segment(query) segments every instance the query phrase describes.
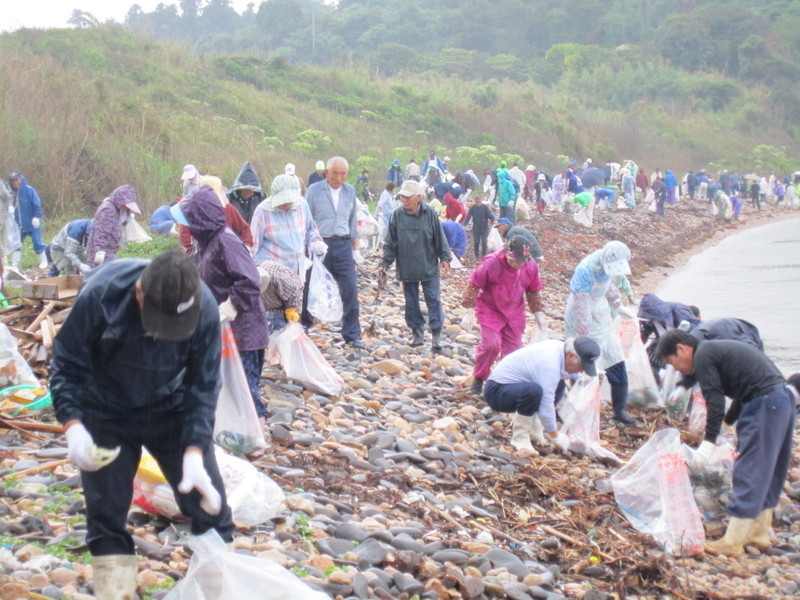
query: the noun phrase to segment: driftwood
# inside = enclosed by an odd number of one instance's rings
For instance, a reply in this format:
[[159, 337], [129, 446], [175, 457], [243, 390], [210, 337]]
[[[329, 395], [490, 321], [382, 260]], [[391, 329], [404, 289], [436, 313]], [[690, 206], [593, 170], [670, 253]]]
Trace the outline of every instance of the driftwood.
[[5, 480], [13, 478], [20, 478], [54, 469], [60, 466], [70, 463], [70, 459], [63, 459], [42, 464], [35, 467], [21, 471], [10, 473], [4, 476], [0, 479]]

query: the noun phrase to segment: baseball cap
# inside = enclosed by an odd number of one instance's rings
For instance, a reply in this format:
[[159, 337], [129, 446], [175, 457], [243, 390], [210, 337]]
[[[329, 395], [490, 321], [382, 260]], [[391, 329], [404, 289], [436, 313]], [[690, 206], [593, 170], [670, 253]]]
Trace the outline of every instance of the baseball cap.
[[529, 261], [533, 258], [532, 247], [531, 241], [522, 235], [514, 235], [508, 242], [506, 248], [507, 253], [511, 253], [514, 260], [521, 263], [525, 263]]
[[507, 162], [505, 160], [501, 160], [499, 164], [500, 164], [501, 167], [503, 167], [507, 166]]
[[590, 338], [585, 336], [575, 338], [574, 345], [575, 352], [581, 360], [584, 372], [593, 378], [597, 375], [597, 371], [595, 362], [601, 353], [600, 347], [595, 341]]
[[287, 163], [285, 166], [285, 171], [284, 169], [285, 174], [290, 175], [294, 175], [296, 170], [294, 164], [292, 163]]
[[140, 280], [143, 298], [142, 311], [142, 323], [145, 330], [155, 337], [170, 341], [184, 341], [194, 334], [199, 320], [202, 298], [199, 271], [191, 258], [178, 252], [166, 252], [153, 259], [143, 270]]
[[9, 180], [14, 179], [21, 179], [22, 177], [20, 173], [21, 172], [14, 171], [16, 172], [12, 172], [9, 177]]
[[497, 227], [501, 225], [506, 225], [510, 226], [512, 225], [511, 221], [507, 218], [499, 218], [496, 223], [494, 227]]
[[403, 196], [410, 197], [418, 195], [424, 195], [424, 189], [420, 183], [414, 180], [408, 179], [403, 182], [399, 191], [398, 194]]
[[400, 162], [399, 159], [394, 159], [392, 163], [392, 166], [400, 166]]
[[325, 169], [325, 165], [324, 161], [320, 160], [318, 160], [315, 165], [315, 170], [320, 171], [326, 170]]
[[181, 178], [183, 181], [192, 179], [199, 176], [199, 171], [194, 165], [190, 164], [186, 164], [183, 169], [183, 172]]

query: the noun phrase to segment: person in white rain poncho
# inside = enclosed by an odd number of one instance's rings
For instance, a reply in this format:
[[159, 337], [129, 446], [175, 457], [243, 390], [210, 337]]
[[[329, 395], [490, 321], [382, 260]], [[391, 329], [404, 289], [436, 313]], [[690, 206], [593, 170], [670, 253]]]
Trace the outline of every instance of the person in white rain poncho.
[[621, 305], [620, 294], [614, 283], [614, 277], [631, 273], [628, 262], [632, 254], [626, 245], [618, 241], [610, 241], [602, 248], [586, 256], [577, 266], [570, 283], [570, 291], [565, 312], [565, 336], [569, 338], [588, 336], [600, 345], [601, 353], [598, 366], [604, 369], [611, 388], [614, 420], [623, 424], [637, 424], [636, 420], [627, 413], [628, 380], [622, 348], [614, 326], [614, 318], [618, 312], [635, 319], [635, 313], [629, 308]]

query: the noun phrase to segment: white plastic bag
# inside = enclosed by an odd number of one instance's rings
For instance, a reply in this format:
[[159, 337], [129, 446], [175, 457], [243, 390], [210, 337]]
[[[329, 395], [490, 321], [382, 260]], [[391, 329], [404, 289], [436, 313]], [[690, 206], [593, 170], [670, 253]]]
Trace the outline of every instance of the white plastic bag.
[[628, 387], [629, 401], [641, 406], [664, 407], [650, 363], [648, 355], [641, 338], [638, 320], [619, 317], [616, 324], [624, 356], [629, 385]]
[[211, 529], [203, 535], [192, 538], [188, 543], [194, 552], [185, 577], [166, 595], [164, 600], [243, 600], [253, 598], [261, 600], [329, 600], [329, 595], [312, 589], [287, 569], [269, 560], [236, 553], [227, 549], [226, 545], [215, 530]]
[[615, 454], [601, 445], [599, 430], [601, 395], [599, 377], [590, 378], [587, 383], [575, 382], [559, 412], [563, 423], [561, 431], [570, 438], [570, 450], [574, 452], [621, 462]]
[[330, 322], [341, 321], [343, 313], [343, 306], [337, 283], [323, 264], [323, 258], [319, 256], [314, 256], [311, 269], [308, 298], [308, 310], [315, 317], [323, 321]]
[[144, 229], [136, 221], [134, 215], [131, 215], [122, 231], [122, 243], [133, 242], [141, 243], [151, 241], [152, 237], [148, 235]]
[[464, 268], [464, 266], [460, 260], [455, 254], [451, 252], [452, 259], [451, 260], [449, 264], [451, 269], [459, 269]]
[[[242, 527], [251, 527], [261, 524], [277, 515], [284, 507], [284, 494], [278, 485], [266, 475], [260, 472], [248, 461], [228, 454], [215, 445], [215, 455], [225, 490], [228, 504], [231, 508], [235, 525]], [[133, 504], [152, 514], [159, 514], [173, 520], [184, 520], [180, 511], [171, 486], [164, 482], [163, 475], [143, 472], [140, 466], [134, 481], [134, 489]]]
[[502, 237], [499, 232], [496, 228], [492, 228], [489, 233], [487, 240], [487, 249], [489, 253], [494, 252], [500, 249], [503, 245], [503, 241]]
[[530, 219], [530, 209], [528, 203], [524, 200], [520, 198], [516, 203], [515, 208], [515, 215], [517, 221], [522, 221]]
[[707, 420], [707, 404], [697, 384], [691, 389], [691, 396], [692, 400], [691, 407], [691, 411], [689, 417], [688, 430], [693, 433], [702, 434], [705, 432]]
[[29, 365], [19, 352], [15, 339], [10, 332], [5, 324], [0, 323], [0, 388], [5, 388], [18, 385], [28, 385], [39, 386], [39, 381], [33, 373]]
[[295, 380], [305, 387], [329, 395], [340, 395], [344, 390], [344, 381], [341, 377], [330, 365], [322, 355], [314, 343], [305, 333], [299, 323], [290, 323], [270, 336], [269, 345], [269, 360], [271, 364], [281, 364], [287, 376]]
[[626, 465], [612, 475], [611, 482], [616, 501], [625, 516], [635, 529], [652, 536], [667, 552], [677, 555], [694, 555], [704, 551], [705, 535], [700, 514], [690, 484], [688, 471], [682, 452], [679, 432], [673, 428], [657, 431], [647, 443], [639, 449]]
[[230, 452], [241, 455], [248, 455], [267, 446], [260, 426], [242, 363], [236, 345], [235, 339], [229, 322], [223, 321], [221, 325], [222, 348], [221, 355], [220, 376], [222, 383], [215, 414], [214, 441]]

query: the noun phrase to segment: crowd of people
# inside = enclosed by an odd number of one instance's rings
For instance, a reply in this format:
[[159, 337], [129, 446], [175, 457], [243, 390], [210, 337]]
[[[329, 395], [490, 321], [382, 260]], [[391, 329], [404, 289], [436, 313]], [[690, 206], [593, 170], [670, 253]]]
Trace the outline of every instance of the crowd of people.
[[[51, 262], [52, 273], [87, 275], [75, 304], [54, 344], [51, 385], [57, 416], [65, 426], [70, 456], [83, 472], [89, 518], [87, 540], [98, 574], [130, 586], [133, 544], [123, 522], [142, 445], [157, 458], [196, 534], [214, 527], [227, 540], [234, 529], [212, 448], [213, 409], [219, 389], [220, 321], [229, 321], [261, 426], [266, 434], [267, 410], [258, 388], [269, 334], [292, 322], [311, 329], [316, 323], [308, 310], [310, 265], [320, 261], [336, 281], [342, 305], [341, 339], [354, 350], [363, 350], [356, 265], [362, 263], [358, 223], [373, 198], [366, 169], [355, 186], [348, 183], [349, 163], [343, 156], [320, 161], [305, 182], [291, 163], [273, 180], [267, 195], [252, 164], [245, 162], [230, 188], [189, 164], [183, 169], [181, 197], [153, 212], [149, 229], [156, 235], [176, 235], [187, 254], [166, 253], [151, 261], [117, 258], [126, 225], [141, 212], [132, 186], [120, 185], [100, 204], [93, 218], [67, 222], [47, 247], [41, 241], [42, 204], [34, 188], [16, 171], [0, 189], [7, 215], [2, 246], [16, 268], [21, 242], [30, 237], [43, 269]], [[637, 317], [629, 280], [631, 252], [623, 242], [611, 241], [587, 255], [575, 267], [564, 312], [565, 340], [550, 340], [539, 271], [544, 252], [535, 233], [515, 223], [521, 213], [572, 210], [577, 222], [591, 227], [593, 210], [632, 210], [645, 203], [655, 215], [686, 197], [709, 202], [724, 219], [742, 209], [738, 196], [750, 195], [756, 211], [764, 201], [797, 209], [797, 173], [787, 181], [724, 173], [713, 183], [703, 169], [678, 181], [672, 171], [654, 170], [650, 178], [632, 161], [595, 168], [589, 158], [580, 169], [574, 159], [556, 175], [505, 161], [486, 171], [483, 185], [471, 169], [449, 173], [449, 160], [431, 151], [423, 163], [392, 161], [375, 208], [379, 242], [378, 277], [384, 279], [393, 264], [403, 291], [411, 347], [423, 346], [429, 329], [432, 351], [441, 351], [444, 322], [440, 285], [453, 263], [465, 255], [470, 225], [476, 264], [462, 293], [462, 329], [480, 328], [470, 389], [496, 411], [515, 414], [510, 444], [523, 456], [537, 456], [536, 446], [552, 443], [565, 452], [570, 442], [559, 428], [555, 408], [570, 383], [603, 374], [610, 384], [613, 419], [620, 427], [640, 425], [628, 412], [628, 374], [615, 323], [616, 316]], [[726, 396], [735, 400], [724, 421], [738, 424], [741, 454], [735, 465], [730, 527], [724, 539], [706, 549], [735, 556], [746, 543], [769, 546], [769, 519], [787, 472], [795, 416], [794, 399], [782, 375], [763, 353], [738, 340], [700, 340], [670, 323], [651, 355], [697, 381], [710, 406], [705, 440], [697, 450], [701, 460], [717, 440]], [[527, 309], [536, 321], [535, 343], [523, 346]], [[109, 466], [96, 451], [97, 446], [122, 449]], [[428, 310], [420, 307], [420, 287]]]

